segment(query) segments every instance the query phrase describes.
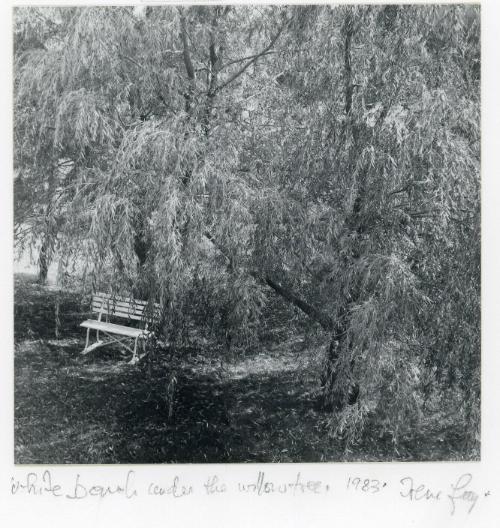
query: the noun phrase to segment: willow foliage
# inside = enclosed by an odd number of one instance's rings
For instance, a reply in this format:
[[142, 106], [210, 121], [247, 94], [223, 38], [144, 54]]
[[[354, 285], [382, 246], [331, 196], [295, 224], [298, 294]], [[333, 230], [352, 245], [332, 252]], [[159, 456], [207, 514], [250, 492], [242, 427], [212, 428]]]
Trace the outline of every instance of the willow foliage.
[[[464, 419], [477, 428], [479, 401], [480, 211], [479, 188], [479, 12], [476, 6], [392, 6], [353, 7], [201, 7], [16, 9], [16, 151], [18, 226], [29, 225], [29, 218], [45, 218], [30, 225], [34, 242], [47, 239], [59, 253], [84, 262], [94, 285], [104, 282], [111, 288], [161, 302], [168, 334], [193, 310], [204, 311], [236, 336], [252, 335], [270, 288], [317, 323], [328, 343], [323, 380], [326, 402], [335, 410], [331, 431], [355, 441], [374, 415], [395, 439], [423, 415], [423, 408], [452, 392]], [[43, 195], [29, 196], [29, 187], [44, 187]]]

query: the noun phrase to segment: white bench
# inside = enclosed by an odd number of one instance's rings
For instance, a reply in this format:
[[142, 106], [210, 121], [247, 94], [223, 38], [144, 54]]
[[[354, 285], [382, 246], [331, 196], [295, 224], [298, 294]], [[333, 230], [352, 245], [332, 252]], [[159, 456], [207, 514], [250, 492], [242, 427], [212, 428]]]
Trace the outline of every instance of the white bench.
[[[98, 314], [97, 320], [91, 319], [85, 321], [79, 325], [87, 329], [86, 344], [82, 354], [86, 354], [102, 346], [114, 343], [118, 343], [133, 354], [130, 364], [138, 363], [139, 359], [137, 352], [138, 341], [141, 340], [143, 346], [146, 339], [153, 334], [148, 329], [148, 325], [157, 319], [159, 315], [159, 305], [144, 301], [110, 295], [103, 293], [95, 293], [92, 298], [92, 312]], [[135, 321], [139, 321], [144, 324], [144, 328], [139, 328], [117, 324], [109, 323], [109, 316]], [[97, 341], [89, 346], [90, 329], [97, 331]], [[99, 337], [101, 332], [109, 339], [103, 342]], [[133, 349], [126, 344], [127, 340], [133, 341]], [[102, 315], [106, 315], [106, 321], [102, 320]], [[123, 337], [118, 340], [117, 335]]]

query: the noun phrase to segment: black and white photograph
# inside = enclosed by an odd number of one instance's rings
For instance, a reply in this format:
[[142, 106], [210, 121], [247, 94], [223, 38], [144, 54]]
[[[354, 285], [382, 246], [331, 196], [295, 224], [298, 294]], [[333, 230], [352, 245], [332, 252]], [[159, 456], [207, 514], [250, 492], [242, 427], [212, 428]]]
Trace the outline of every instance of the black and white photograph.
[[16, 465], [317, 463], [322, 462], [468, 462], [481, 460], [481, 6], [474, 4], [419, 4], [215, 5], [134, 5], [15, 6], [12, 11], [13, 69], [13, 168], [9, 177], [13, 194], [14, 350], [13, 460]]

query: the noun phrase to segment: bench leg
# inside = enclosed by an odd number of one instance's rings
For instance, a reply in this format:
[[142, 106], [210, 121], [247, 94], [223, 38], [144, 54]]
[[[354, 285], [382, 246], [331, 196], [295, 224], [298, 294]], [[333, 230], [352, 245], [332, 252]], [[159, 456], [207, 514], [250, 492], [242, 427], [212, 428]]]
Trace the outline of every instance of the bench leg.
[[142, 359], [146, 356], [146, 338], [142, 337], [141, 337], [140, 341], [141, 343], [140, 347], [141, 349], [141, 353], [139, 354], [137, 359], [138, 361]]
[[139, 336], [138, 338], [138, 335], [135, 339], [134, 349], [133, 354], [133, 356], [129, 364], [136, 364], [139, 360], [138, 356], [137, 355], [137, 344]]
[[97, 332], [97, 340], [94, 344], [89, 346], [89, 342], [90, 328], [87, 328], [86, 342], [84, 350], [80, 354], [85, 355], [99, 347], [106, 345], [107, 343], [104, 342], [99, 340], [99, 332]]
[[86, 354], [88, 351], [89, 344], [89, 340], [90, 328], [87, 328], [86, 338], [86, 342], [84, 350], [83, 349], [82, 354]]
[[97, 329], [97, 341], [93, 345], [89, 345], [90, 328], [87, 328], [86, 342], [84, 350], [81, 352], [83, 356], [96, 349], [109, 344], [118, 343], [124, 348], [128, 350], [133, 353], [132, 359], [129, 362], [129, 364], [134, 364], [138, 363], [140, 358], [137, 351], [138, 345], [138, 341], [140, 336], [137, 336], [134, 341], [134, 346], [133, 350], [122, 341], [126, 340], [131, 338], [127, 337], [120, 340], [111, 335], [106, 332], [103, 333], [111, 340], [105, 342], [99, 340], [99, 332]]

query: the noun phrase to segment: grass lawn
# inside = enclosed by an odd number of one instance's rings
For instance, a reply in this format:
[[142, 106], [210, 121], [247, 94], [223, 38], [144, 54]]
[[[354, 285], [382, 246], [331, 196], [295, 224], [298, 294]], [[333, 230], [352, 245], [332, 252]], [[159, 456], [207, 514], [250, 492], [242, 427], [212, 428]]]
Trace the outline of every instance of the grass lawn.
[[[322, 347], [298, 336], [285, 338], [279, 332], [251, 353], [235, 353], [223, 365], [209, 344], [170, 351], [154, 361], [144, 360], [137, 365], [129, 365], [119, 349], [106, 347], [84, 356], [80, 354], [85, 342], [85, 332], [79, 325], [87, 316], [88, 301], [71, 292], [61, 294], [59, 340], [55, 336], [55, 301], [57, 292], [37, 285], [28, 276], [17, 276], [15, 280], [15, 462], [19, 464], [165, 463], [292, 462], [411, 460], [459, 460], [465, 458], [462, 432], [435, 413], [396, 448], [389, 437], [379, 433], [375, 424], [369, 426], [361, 442], [346, 451], [340, 442], [329, 438], [329, 414], [318, 407], [318, 384]], [[168, 384], [174, 364], [176, 379], [173, 408], [169, 407]]]

